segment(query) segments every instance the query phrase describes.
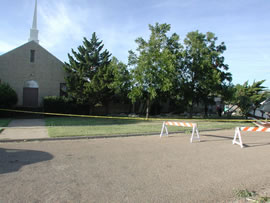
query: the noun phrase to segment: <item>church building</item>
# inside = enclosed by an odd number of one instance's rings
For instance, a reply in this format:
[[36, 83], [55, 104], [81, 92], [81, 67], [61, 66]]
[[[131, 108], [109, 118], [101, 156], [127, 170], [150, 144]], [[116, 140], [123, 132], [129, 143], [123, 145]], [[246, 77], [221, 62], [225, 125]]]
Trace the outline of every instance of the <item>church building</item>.
[[43, 97], [48, 96], [60, 96], [62, 93], [64, 87], [65, 89], [65, 80], [64, 78], [66, 74], [63, 68], [63, 63], [58, 59], [41, 46], [39, 45], [37, 25], [37, 0], [36, 0], [35, 5], [33, 21], [32, 27], [30, 30], [30, 37], [28, 42], [19, 47], [4, 54], [0, 56], [0, 82], [4, 83], [8, 83], [16, 92], [18, 97], [18, 101], [17, 105], [27, 107], [37, 107], [42, 106]]

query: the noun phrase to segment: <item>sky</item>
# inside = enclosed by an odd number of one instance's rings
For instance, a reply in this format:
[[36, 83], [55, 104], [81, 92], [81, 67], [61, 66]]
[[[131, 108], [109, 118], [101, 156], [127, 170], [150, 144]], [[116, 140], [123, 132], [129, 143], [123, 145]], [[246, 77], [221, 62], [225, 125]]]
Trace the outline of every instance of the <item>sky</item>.
[[[109, 50], [113, 55], [126, 64], [128, 62], [128, 50], [135, 50], [137, 46], [135, 42], [135, 38], [142, 37], [148, 41], [150, 34], [148, 24], [165, 23], [172, 25], [169, 35], [176, 32], [180, 37], [182, 43], [188, 32], [199, 30], [198, 31], [203, 33], [212, 32], [218, 37], [218, 44], [224, 42], [228, 50], [224, 51], [225, 63], [229, 65], [229, 70], [232, 74], [234, 84], [242, 84], [248, 80], [250, 84], [254, 81], [265, 80], [264, 86], [270, 89], [270, 0], [148, 0], [38, 0], [38, 25], [40, 45], [42, 46], [63, 62], [68, 62], [67, 54], [71, 53], [71, 49], [77, 50], [77, 47], [82, 44], [83, 37], [90, 39], [93, 32], [96, 32], [98, 38], [103, 41], [105, 48]], [[0, 0], [1, 4], [0, 11], [0, 55], [9, 51], [28, 42], [34, 11], [34, 0]]]

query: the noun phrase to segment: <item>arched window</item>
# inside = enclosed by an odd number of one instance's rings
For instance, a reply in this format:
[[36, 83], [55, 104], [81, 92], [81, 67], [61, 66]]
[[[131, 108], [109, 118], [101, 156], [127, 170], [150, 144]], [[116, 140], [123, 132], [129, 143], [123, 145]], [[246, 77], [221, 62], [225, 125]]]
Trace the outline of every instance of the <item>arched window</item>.
[[24, 87], [27, 88], [39, 88], [39, 86], [37, 82], [33, 80], [29, 80], [31, 81], [27, 81], [24, 83]]

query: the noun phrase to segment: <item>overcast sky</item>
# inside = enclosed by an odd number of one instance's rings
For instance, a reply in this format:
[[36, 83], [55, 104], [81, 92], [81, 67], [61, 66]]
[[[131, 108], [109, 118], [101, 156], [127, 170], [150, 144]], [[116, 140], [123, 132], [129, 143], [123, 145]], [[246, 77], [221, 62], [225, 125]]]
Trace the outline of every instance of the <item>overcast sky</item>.
[[[150, 33], [148, 28], [148, 24], [153, 24], [157, 22], [171, 24], [171, 33], [175, 32], [179, 35], [182, 41], [188, 32], [198, 30], [204, 33], [209, 31], [215, 33], [218, 38], [220, 44], [223, 40], [227, 48], [225, 55], [225, 62], [229, 65], [230, 71], [233, 75], [233, 84], [244, 83], [247, 79], [251, 83], [255, 80], [268, 80], [263, 84], [270, 89], [270, 0], [149, 0], [38, 0], [38, 24], [40, 44], [58, 58], [63, 61], [67, 61], [67, 53], [81, 45], [83, 36], [89, 38], [95, 31], [99, 39], [103, 40], [106, 48], [115, 56], [120, 60], [126, 63], [128, 55], [128, 50], [136, 50], [135, 38], [141, 37], [148, 39]], [[30, 29], [32, 23], [34, 8], [34, 0], [0, 0], [1, 4], [0, 11], [0, 55], [17, 47], [27, 42], [29, 37]]]

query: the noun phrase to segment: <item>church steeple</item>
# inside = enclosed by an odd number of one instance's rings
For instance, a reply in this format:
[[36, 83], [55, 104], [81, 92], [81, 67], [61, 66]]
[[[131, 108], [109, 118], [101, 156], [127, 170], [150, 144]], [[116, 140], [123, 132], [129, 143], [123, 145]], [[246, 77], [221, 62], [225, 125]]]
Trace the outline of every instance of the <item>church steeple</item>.
[[30, 30], [30, 36], [29, 41], [34, 41], [38, 43], [39, 43], [38, 37], [37, 22], [37, 0], [35, 0], [35, 8], [34, 12], [33, 21], [32, 28]]

